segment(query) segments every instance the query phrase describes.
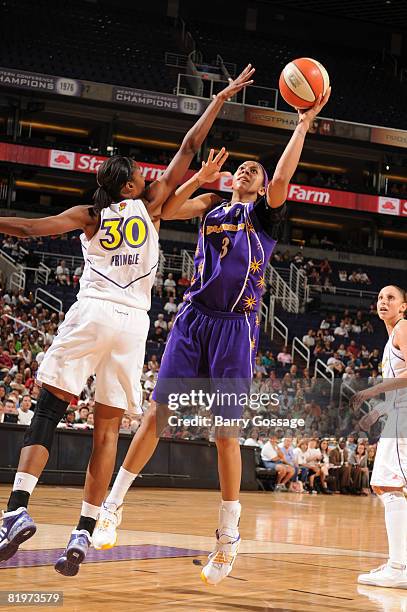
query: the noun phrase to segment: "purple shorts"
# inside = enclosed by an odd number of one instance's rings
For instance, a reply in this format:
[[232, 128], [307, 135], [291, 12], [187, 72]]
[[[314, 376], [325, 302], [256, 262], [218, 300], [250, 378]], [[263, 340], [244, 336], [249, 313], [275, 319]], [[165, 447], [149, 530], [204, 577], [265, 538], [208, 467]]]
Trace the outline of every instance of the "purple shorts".
[[[245, 404], [241, 394], [249, 394], [252, 380], [259, 333], [258, 319], [255, 312], [246, 314], [212, 311], [199, 304], [186, 302], [180, 311], [170, 333], [163, 356], [153, 397], [157, 402], [167, 404], [170, 393], [189, 393], [192, 386], [213, 394], [217, 392], [234, 395], [225, 403], [218, 393], [211, 406], [212, 413], [226, 418], [240, 419]], [[234, 401], [234, 396], [239, 397], [239, 401]]]

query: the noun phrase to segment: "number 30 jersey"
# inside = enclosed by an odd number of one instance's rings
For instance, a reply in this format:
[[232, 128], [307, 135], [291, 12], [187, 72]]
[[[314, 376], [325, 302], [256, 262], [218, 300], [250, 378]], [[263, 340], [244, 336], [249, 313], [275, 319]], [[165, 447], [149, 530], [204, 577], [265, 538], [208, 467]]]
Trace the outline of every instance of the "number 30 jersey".
[[99, 229], [89, 241], [83, 233], [80, 237], [85, 264], [80, 283], [78, 298], [89, 297], [106, 300], [149, 311], [151, 303], [151, 290], [154, 280], [159, 258], [158, 234], [141, 199], [135, 200], [128, 199], [111, 205], [101, 211], [100, 224]]

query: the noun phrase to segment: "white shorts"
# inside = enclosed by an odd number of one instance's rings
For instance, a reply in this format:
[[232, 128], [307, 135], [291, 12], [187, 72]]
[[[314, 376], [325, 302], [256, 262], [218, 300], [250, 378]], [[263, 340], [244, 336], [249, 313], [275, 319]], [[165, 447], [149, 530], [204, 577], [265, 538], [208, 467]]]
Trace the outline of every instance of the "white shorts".
[[381, 487], [403, 487], [407, 486], [407, 412], [405, 408], [401, 409], [394, 409], [390, 412], [378, 443], [371, 480], [371, 485]]
[[37, 377], [40, 382], [79, 396], [89, 376], [96, 373], [96, 388], [95, 401], [106, 405], [123, 409], [133, 413], [140, 413], [142, 401], [141, 377], [145, 355], [145, 345], [150, 323], [148, 313], [144, 310], [133, 308], [109, 301], [86, 297], [78, 300], [69, 310], [51, 346], [46, 353], [38, 371]]

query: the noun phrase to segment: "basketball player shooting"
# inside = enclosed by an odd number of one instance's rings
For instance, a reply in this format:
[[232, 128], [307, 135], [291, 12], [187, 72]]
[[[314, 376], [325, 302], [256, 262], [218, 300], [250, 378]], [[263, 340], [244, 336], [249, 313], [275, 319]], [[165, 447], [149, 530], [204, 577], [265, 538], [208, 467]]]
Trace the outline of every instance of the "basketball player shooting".
[[382, 415], [387, 414], [387, 420], [378, 443], [371, 481], [371, 486], [384, 505], [389, 554], [388, 562], [366, 574], [359, 575], [358, 583], [384, 587], [407, 588], [407, 557], [406, 552], [407, 530], [407, 502], [402, 489], [407, 486], [407, 321], [404, 317], [407, 310], [407, 296], [406, 291], [396, 286], [385, 286], [380, 292], [377, 301], [378, 316], [384, 321], [389, 337], [383, 353], [382, 368], [383, 382], [356, 394], [352, 399], [352, 406], [356, 409], [365, 401], [385, 393], [385, 402], [380, 403], [361, 421], [361, 425], [367, 429]]
[[102, 163], [97, 174], [98, 188], [95, 193], [93, 205], [76, 206], [56, 216], [38, 219], [0, 218], [0, 232], [19, 237], [56, 235], [80, 229], [85, 265], [77, 301], [70, 309], [38, 371], [38, 379], [43, 385], [31, 424], [26, 431], [17, 472], [0, 533], [0, 562], [11, 558], [22, 543], [34, 535], [37, 527], [27, 510], [29, 499], [48, 460], [56, 427], [64, 415], [72, 397], [79, 395], [89, 375], [95, 373], [97, 377], [93, 448], [87, 473], [81, 514], [77, 527], [72, 533], [66, 549], [55, 565], [56, 571], [68, 576], [76, 575], [87, 552], [100, 507], [112, 476], [116, 454], [118, 437], [123, 411], [141, 412], [141, 394], [140, 379], [144, 362], [152, 287], [159, 257], [158, 234], [163, 204], [181, 181], [194, 156], [201, 146], [224, 103], [252, 82], [253, 68], [249, 64], [242, 73], [214, 98], [204, 113], [186, 135], [179, 150], [160, 179], [146, 186], [139, 166], [131, 158], [115, 156]]
[[[219, 380], [227, 381], [237, 395], [249, 393], [258, 341], [259, 327], [258, 311], [265, 284], [264, 272], [276, 242], [278, 227], [284, 217], [288, 186], [300, 159], [306, 135], [316, 116], [328, 101], [330, 93], [329, 89], [309, 111], [299, 113], [299, 122], [269, 182], [265, 169], [257, 161], [245, 161], [238, 169], [233, 178], [231, 201], [224, 201], [218, 194], [206, 193], [190, 200], [191, 196], [207, 179], [204, 168], [178, 189], [166, 205], [165, 214], [180, 219], [202, 217], [191, 285], [171, 331], [162, 360], [152, 404], [135, 436], [109, 495], [103, 506], [93, 540], [95, 548], [110, 548], [117, 541], [116, 527], [120, 524], [124, 497], [128, 489], [156, 448], [159, 433], [167, 421], [168, 388], [172, 380], [183, 391], [181, 377], [208, 380], [216, 385]], [[241, 457], [238, 438], [221, 427], [216, 434], [219, 476], [222, 496], [215, 548], [201, 574], [205, 583], [217, 584], [230, 573], [238, 551], [240, 537], [238, 527], [241, 509], [239, 495], [241, 476]], [[213, 415], [238, 421], [242, 411], [242, 405], [212, 407]], [[213, 155], [212, 151], [207, 163], [212, 165]], [[223, 158], [219, 158], [219, 171]]]

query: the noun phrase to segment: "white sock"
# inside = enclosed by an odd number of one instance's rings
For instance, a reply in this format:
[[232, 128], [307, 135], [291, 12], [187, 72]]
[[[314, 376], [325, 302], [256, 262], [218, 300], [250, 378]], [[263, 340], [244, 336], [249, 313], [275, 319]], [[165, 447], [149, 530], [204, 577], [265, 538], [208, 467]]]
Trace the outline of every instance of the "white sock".
[[93, 518], [93, 519], [97, 520], [99, 515], [100, 509], [100, 507], [98, 506], [93, 505], [87, 502], [83, 501], [82, 503], [81, 512], [81, 516]]
[[132, 473], [121, 467], [114, 482], [113, 486], [108, 497], [107, 498], [105, 503], [109, 504], [112, 503], [119, 507], [123, 502], [125, 496], [128, 490], [133, 482], [137, 476], [137, 474]]
[[31, 495], [38, 481], [38, 478], [30, 474], [23, 472], [17, 472], [15, 476], [13, 487], [13, 491], [21, 490], [27, 492]]
[[379, 496], [384, 505], [385, 511], [385, 519], [389, 548], [389, 562], [397, 564], [405, 565], [407, 560], [406, 555], [407, 525], [407, 501], [402, 492], [386, 492]]
[[233, 538], [237, 538], [239, 534], [238, 528], [241, 510], [241, 505], [238, 500], [232, 501], [226, 501], [222, 500], [219, 511], [219, 527], [220, 531], [229, 536]]

